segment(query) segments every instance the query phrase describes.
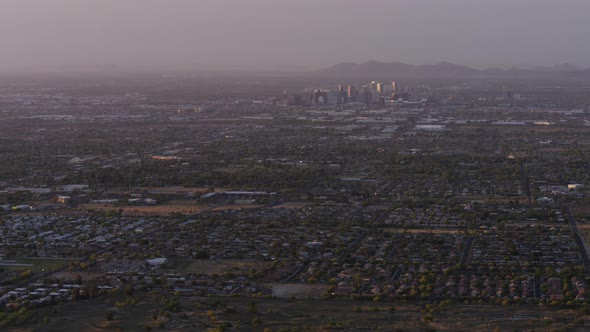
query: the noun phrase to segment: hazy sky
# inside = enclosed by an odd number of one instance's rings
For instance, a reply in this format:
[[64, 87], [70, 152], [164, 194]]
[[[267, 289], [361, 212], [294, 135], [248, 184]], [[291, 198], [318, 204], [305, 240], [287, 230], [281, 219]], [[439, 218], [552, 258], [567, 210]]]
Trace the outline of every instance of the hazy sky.
[[60, 66], [101, 65], [182, 67], [188, 65], [276, 66], [283, 65], [323, 66], [340, 62], [360, 62], [372, 59], [383, 61], [399, 61], [417, 64], [448, 61], [475, 66], [550, 65], [568, 62], [590, 67], [590, 0], [186, 0], [0, 0], [0, 69], [7, 70], [56, 68]]

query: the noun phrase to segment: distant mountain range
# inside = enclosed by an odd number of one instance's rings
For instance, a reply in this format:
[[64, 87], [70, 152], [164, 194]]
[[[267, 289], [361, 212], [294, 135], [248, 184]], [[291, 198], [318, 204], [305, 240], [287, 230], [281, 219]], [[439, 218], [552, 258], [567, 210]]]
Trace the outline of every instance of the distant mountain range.
[[437, 64], [421, 65], [414, 65], [397, 62], [392, 62], [388, 63], [371, 60], [363, 63], [341, 63], [319, 70], [320, 74], [337, 76], [356, 77], [377, 77], [381, 76], [410, 77], [474, 77], [507, 76], [511, 77], [548, 76], [577, 76], [590, 77], [590, 69], [584, 69], [575, 65], [566, 63], [550, 67], [537, 66], [525, 69], [521, 68], [512, 68], [508, 69], [492, 68], [481, 70], [462, 65], [455, 64], [448, 62], [441, 62]]

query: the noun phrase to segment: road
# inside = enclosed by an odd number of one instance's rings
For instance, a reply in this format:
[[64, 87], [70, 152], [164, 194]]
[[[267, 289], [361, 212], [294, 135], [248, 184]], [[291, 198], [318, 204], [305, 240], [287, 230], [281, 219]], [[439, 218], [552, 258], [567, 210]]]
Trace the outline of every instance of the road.
[[521, 181], [521, 185], [527, 197], [529, 206], [532, 205], [532, 196], [531, 192], [530, 179], [526, 166], [526, 162], [524, 160], [520, 165]]
[[574, 234], [574, 238], [579, 248], [583, 263], [587, 269], [590, 269], [590, 262], [588, 258], [588, 246], [584, 237], [579, 231], [577, 224], [573, 215], [571, 211], [570, 207], [566, 207], [565, 212], [566, 218], [573, 234]]
[[469, 256], [474, 239], [473, 237], [469, 237], [466, 242], [466, 244], [463, 252], [461, 258], [461, 265], [464, 266], [466, 265], [469, 258]]

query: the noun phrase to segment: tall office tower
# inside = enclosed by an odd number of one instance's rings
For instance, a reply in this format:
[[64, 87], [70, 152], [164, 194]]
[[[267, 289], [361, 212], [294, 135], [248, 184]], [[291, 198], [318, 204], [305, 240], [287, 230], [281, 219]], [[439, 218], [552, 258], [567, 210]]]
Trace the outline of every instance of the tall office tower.
[[315, 90], [312, 96], [312, 101], [314, 105], [320, 104], [324, 105], [327, 104], [328, 95], [327, 91], [323, 91], [319, 89], [317, 90]]
[[303, 105], [304, 98], [300, 95], [292, 95], [288, 97], [288, 105]]
[[338, 99], [338, 103], [341, 104], [346, 102], [347, 92], [342, 84], [339, 84], [338, 87], [338, 94], [339, 98]]
[[376, 91], [377, 85], [378, 83], [376, 81], [372, 81], [370, 84], [370, 91]]
[[342, 97], [340, 92], [336, 91], [327, 91], [326, 96], [326, 104], [329, 105], [338, 105], [342, 103]]
[[396, 82], [394, 81], [391, 83], [392, 87], [392, 91], [395, 92], [396, 92]]
[[381, 83], [377, 83], [376, 88], [379, 95], [382, 95], [384, 91], [384, 85]]
[[382, 90], [380, 94], [382, 96], [384, 96], [389, 97], [393, 91], [391, 86], [387, 84], [382, 84]]
[[512, 99], [514, 96], [514, 92], [511, 90], [504, 87], [502, 91], [501, 98], [504, 99]]
[[371, 89], [371, 86], [369, 86], [365, 85], [360, 88], [358, 93], [358, 97], [356, 101], [361, 102], [366, 104], [370, 104], [372, 99], [372, 93], [374, 94]]
[[353, 86], [352, 85], [348, 85], [347, 92], [348, 92], [347, 94], [347, 98], [348, 96], [349, 100], [352, 100], [354, 98], [355, 94], [355, 90]]

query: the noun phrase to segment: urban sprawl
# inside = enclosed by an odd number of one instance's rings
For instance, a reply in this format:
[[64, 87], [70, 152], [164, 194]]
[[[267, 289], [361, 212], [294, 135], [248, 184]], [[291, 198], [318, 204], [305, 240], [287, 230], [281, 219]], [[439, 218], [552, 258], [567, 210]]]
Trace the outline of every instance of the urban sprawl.
[[[168, 92], [165, 87], [188, 84], [181, 76], [161, 76], [157, 86], [142, 77], [111, 90], [106, 79], [86, 80], [65, 79], [56, 83], [20, 81], [0, 88], [0, 329], [18, 326], [57, 328], [69, 322], [58, 318], [66, 311], [96, 303], [97, 313], [87, 320], [91, 326], [106, 328], [120, 320], [120, 330], [313, 330], [471, 330], [555, 328], [581, 329], [590, 323], [589, 255], [590, 225], [590, 99], [585, 88], [574, 84], [456, 80], [413, 81], [391, 78], [386, 83], [357, 81], [283, 85], [269, 78], [236, 79], [207, 82], [212, 90], [201, 96]], [[325, 314], [284, 307], [298, 304], [341, 307]], [[452, 309], [484, 315], [476, 320], [451, 318]]]

